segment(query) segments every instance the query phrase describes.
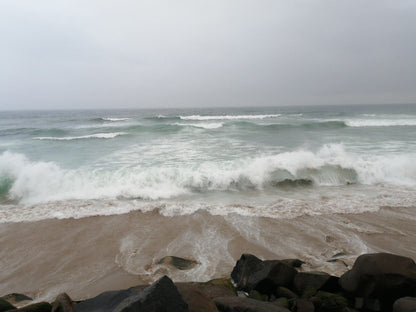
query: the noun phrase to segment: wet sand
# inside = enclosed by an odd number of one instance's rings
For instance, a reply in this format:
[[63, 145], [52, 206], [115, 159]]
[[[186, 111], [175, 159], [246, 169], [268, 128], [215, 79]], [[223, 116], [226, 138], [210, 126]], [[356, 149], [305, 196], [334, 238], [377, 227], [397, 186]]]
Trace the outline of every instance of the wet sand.
[[[229, 275], [236, 261], [242, 253], [252, 253], [264, 259], [299, 258], [306, 262], [304, 269], [322, 270], [337, 275], [343, 274], [359, 254], [373, 252], [391, 252], [416, 259], [416, 208], [384, 207], [380, 211], [357, 214], [340, 214], [305, 216], [292, 219], [275, 219], [260, 217], [250, 217], [233, 214], [226, 216], [214, 216], [202, 211], [186, 216], [164, 217], [156, 211], [145, 213], [136, 211], [121, 215], [91, 217], [79, 219], [54, 219], [23, 223], [0, 223], [0, 295], [16, 292], [28, 294], [39, 300], [53, 300], [58, 293], [66, 292], [75, 300], [91, 297], [108, 290], [125, 288], [135, 285], [152, 282], [165, 273], [175, 281], [202, 281]], [[156, 265], [158, 260], [168, 255], [196, 259], [200, 264], [186, 271]], [[332, 258], [340, 261], [326, 262]]]

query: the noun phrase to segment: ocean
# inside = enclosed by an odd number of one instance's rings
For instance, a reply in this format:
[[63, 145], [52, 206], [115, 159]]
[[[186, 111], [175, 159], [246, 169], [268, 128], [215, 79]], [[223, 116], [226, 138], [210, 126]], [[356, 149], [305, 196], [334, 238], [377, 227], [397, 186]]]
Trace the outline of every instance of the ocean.
[[[343, 268], [324, 261], [341, 252], [347, 262], [360, 253], [375, 250], [407, 252], [409, 256], [416, 256], [413, 226], [416, 214], [416, 105], [369, 105], [365, 106], [332, 106], [133, 110], [17, 111], [0, 111], [0, 206], [1, 258], [13, 257], [13, 264], [1, 264], [0, 289], [21, 292], [26, 289], [40, 298], [48, 298], [61, 290], [81, 291], [79, 296], [95, 293], [91, 285], [111, 274], [115, 267], [144, 281], [156, 279], [154, 265], [164, 254], [195, 258], [201, 264], [188, 272], [169, 272], [177, 280], [205, 280], [227, 273], [241, 253], [253, 251], [264, 257], [304, 257], [311, 267], [333, 266], [325, 269], [337, 273]], [[109, 249], [102, 252], [100, 261], [94, 260], [94, 254], [85, 251], [95, 244]], [[23, 275], [35, 266], [39, 269], [37, 284]], [[41, 269], [45, 255], [61, 265], [53, 270], [49, 264]], [[79, 265], [81, 259], [90, 259], [97, 266]], [[62, 267], [62, 257], [72, 260]], [[63, 286], [60, 282], [63, 275], [69, 280]], [[53, 277], [41, 278], [50, 270]], [[37, 259], [39, 250], [44, 250], [43, 257]], [[16, 249], [17, 241], [23, 247]]]

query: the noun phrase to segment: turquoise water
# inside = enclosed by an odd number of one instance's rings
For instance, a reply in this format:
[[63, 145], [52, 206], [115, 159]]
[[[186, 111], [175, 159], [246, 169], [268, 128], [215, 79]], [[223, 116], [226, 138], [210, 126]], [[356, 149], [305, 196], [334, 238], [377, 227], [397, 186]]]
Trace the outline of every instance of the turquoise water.
[[416, 206], [416, 105], [368, 106], [232, 108], [140, 110], [0, 112], [0, 218], [1, 222], [116, 214], [136, 210], [148, 211], [156, 210], [165, 215], [189, 214], [201, 209], [213, 214], [240, 214], [284, 218], [301, 215], [344, 212], [353, 213], [378, 209], [382, 206]]

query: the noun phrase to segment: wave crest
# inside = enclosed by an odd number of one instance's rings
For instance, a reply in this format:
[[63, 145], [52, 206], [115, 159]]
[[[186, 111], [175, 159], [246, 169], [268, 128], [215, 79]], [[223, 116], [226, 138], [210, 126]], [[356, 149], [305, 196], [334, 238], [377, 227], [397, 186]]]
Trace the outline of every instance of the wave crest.
[[128, 133], [122, 132], [118, 132], [114, 133], [100, 133], [88, 135], [81, 136], [67, 137], [36, 137], [32, 139], [39, 140], [48, 140], [67, 141], [85, 139], [111, 139], [116, 137], [119, 136], [127, 134]]
[[224, 124], [220, 122], [216, 123], [176, 123], [173, 125], [188, 127], [193, 127], [207, 129], [217, 129], [223, 127]]
[[308, 186], [312, 185], [321, 186], [346, 185], [355, 183], [368, 184], [386, 183], [387, 184], [416, 186], [416, 165], [412, 156], [383, 157], [368, 158], [346, 153], [342, 145], [328, 145], [315, 152], [303, 150], [260, 157], [220, 162], [206, 162], [193, 167], [186, 164], [167, 167], [160, 166], [146, 167], [139, 165], [109, 169], [101, 168], [82, 168], [74, 170], [63, 169], [53, 162], [31, 162], [24, 155], [5, 152], [0, 155], [0, 190], [7, 198], [25, 203], [34, 203], [74, 199], [99, 199], [136, 198], [153, 200], [174, 197], [195, 192], [232, 191], [271, 189], [275, 187]]
[[216, 116], [204, 115], [178, 116], [182, 120], [197, 120], [201, 121], [212, 120], [226, 120], [257, 119], [276, 118], [282, 115], [280, 114], [266, 114], [264, 115], [220, 115]]
[[416, 126], [416, 120], [414, 119], [360, 119], [362, 120], [359, 119], [355, 120], [347, 120], [346, 122], [347, 126], [352, 127], [384, 127], [405, 126]]

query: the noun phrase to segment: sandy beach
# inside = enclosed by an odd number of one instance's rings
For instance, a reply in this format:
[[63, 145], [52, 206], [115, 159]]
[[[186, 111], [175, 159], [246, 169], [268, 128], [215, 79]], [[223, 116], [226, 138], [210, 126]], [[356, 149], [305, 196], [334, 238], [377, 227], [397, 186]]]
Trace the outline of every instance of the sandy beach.
[[[67, 292], [75, 300], [89, 298], [104, 291], [153, 282], [165, 273], [175, 281], [203, 281], [228, 275], [241, 253], [252, 253], [264, 259], [299, 258], [307, 263], [302, 267], [306, 270], [321, 270], [337, 275], [346, 271], [358, 255], [371, 252], [391, 252], [416, 259], [416, 248], [414, 244], [416, 236], [416, 208], [384, 207], [380, 211], [357, 214], [338, 214], [297, 217], [293, 219], [276, 219], [257, 217], [247, 217], [239, 215], [215, 216], [202, 211], [187, 216], [165, 217], [155, 211], [147, 213], [136, 211], [127, 214], [76, 219], [51, 219], [34, 222], [4, 223], [0, 225], [0, 257], [1, 261], [0, 280], [0, 293], [24, 292], [38, 300], [53, 300], [60, 292]], [[200, 264], [189, 270], [181, 271], [174, 268], [156, 265], [158, 260], [168, 255], [197, 260]]]

